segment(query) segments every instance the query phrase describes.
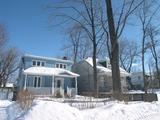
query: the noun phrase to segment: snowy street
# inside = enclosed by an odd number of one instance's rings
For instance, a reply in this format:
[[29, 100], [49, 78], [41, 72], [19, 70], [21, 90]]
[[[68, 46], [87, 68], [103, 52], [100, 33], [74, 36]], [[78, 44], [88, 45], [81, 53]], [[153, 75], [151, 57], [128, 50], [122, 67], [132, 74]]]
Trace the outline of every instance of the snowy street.
[[3, 100], [0, 100], [0, 120], [8, 120], [7, 108], [11, 103], [11, 102]]

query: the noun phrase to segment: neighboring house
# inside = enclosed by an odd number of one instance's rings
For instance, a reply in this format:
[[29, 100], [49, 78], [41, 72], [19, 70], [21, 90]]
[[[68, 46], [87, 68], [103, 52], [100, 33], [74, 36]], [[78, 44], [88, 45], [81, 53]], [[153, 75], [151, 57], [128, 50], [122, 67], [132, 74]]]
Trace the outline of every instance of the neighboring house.
[[12, 100], [13, 97], [14, 85], [15, 84], [7, 82], [5, 86], [6, 87], [0, 87], [0, 100], [4, 100], [7, 99]]
[[25, 54], [21, 59], [21, 65], [20, 70], [18, 83], [17, 85], [18, 91], [24, 90], [28, 90], [30, 92], [35, 95], [45, 95], [61, 97], [67, 96], [69, 97], [73, 96], [77, 94], [77, 78], [79, 75], [75, 73], [71, 72], [71, 67], [73, 63], [72, 61], [64, 59], [59, 59], [47, 57], [37, 56]]
[[[75, 64], [72, 68], [74, 72], [78, 73], [81, 76], [78, 79], [78, 91], [80, 94], [84, 94], [88, 92], [93, 92], [94, 90], [93, 70], [93, 65], [92, 58], [87, 58], [87, 59]], [[97, 58], [97, 68], [98, 80], [99, 92], [102, 93], [112, 93], [112, 76], [111, 65], [108, 59], [102, 60], [98, 60]], [[127, 89], [126, 77], [131, 75], [124, 70], [125, 69], [120, 68], [121, 81], [121, 85], [122, 91], [126, 91]]]
[[[133, 72], [131, 75], [131, 82], [133, 86], [133, 89], [144, 89], [144, 83], [143, 72]], [[145, 75], [147, 82], [148, 82], [150, 78], [151, 77], [147, 74]]]

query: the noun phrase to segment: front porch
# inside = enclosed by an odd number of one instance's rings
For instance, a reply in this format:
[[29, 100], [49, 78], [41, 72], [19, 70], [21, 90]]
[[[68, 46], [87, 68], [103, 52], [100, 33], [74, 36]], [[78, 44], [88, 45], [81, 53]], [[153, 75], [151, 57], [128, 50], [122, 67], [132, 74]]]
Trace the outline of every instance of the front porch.
[[[23, 89], [28, 91], [35, 95], [42, 96], [40, 95], [45, 96], [62, 97], [72, 97], [76, 95], [77, 93], [77, 77], [80, 76], [67, 70], [55, 68], [36, 67], [32, 67], [32, 69], [30, 68], [24, 71], [24, 85]], [[45, 70], [49, 70], [49, 72], [41, 72]], [[32, 70], [35, 69], [37, 70]]]
[[[61, 97], [72, 97], [76, 95], [76, 88], [73, 88], [67, 87], [67, 91], [65, 93], [65, 91], [62, 87], [60, 88], [44, 87], [37, 87], [39, 88], [35, 87], [29, 87], [27, 86], [26, 88], [28, 91], [36, 96], [46, 96]], [[55, 92], [53, 94], [52, 92], [53, 88]]]

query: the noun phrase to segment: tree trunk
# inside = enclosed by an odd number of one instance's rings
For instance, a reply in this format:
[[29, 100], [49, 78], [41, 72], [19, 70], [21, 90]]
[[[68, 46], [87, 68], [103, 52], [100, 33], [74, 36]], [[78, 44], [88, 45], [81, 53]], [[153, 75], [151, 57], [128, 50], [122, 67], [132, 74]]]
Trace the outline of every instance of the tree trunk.
[[90, 1], [91, 3], [91, 9], [90, 7], [91, 14], [91, 22], [92, 32], [92, 36], [93, 40], [92, 38], [93, 48], [93, 59], [92, 57], [93, 61], [93, 72], [94, 76], [93, 74], [94, 80], [94, 87], [95, 91], [94, 92], [96, 93], [96, 97], [98, 97], [99, 91], [99, 87], [97, 77], [97, 64], [96, 60], [97, 56], [97, 43], [96, 39], [97, 41], [96, 36], [95, 21], [94, 13], [93, 8], [93, 4], [92, 3], [93, 1], [92, 0]]
[[120, 77], [119, 62], [119, 46], [117, 38], [115, 31], [115, 29], [113, 15], [111, 0], [105, 0], [106, 2], [107, 12], [108, 22], [109, 30], [111, 45], [111, 56], [110, 61], [111, 59], [112, 72], [113, 88], [113, 95], [116, 99], [120, 99], [121, 95], [121, 84]]
[[143, 31], [142, 45], [142, 59], [141, 57], [142, 61], [142, 67], [143, 75], [144, 85], [144, 89], [146, 95], [147, 93], [147, 83], [145, 75], [145, 67], [144, 63], [145, 59], [144, 61], [145, 48], [145, 32]]
[[96, 56], [96, 48], [94, 45], [93, 54], [93, 59], [92, 57], [93, 61], [93, 72], [94, 86], [94, 92], [96, 93], [96, 97], [98, 97], [99, 90], [98, 89], [99, 87], [98, 86], [97, 73], [97, 69]]

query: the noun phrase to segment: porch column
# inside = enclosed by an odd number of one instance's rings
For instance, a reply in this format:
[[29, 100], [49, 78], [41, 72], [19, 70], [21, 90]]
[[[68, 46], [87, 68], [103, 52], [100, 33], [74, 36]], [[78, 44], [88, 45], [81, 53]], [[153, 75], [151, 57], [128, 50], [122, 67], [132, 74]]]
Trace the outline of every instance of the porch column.
[[54, 76], [52, 76], [52, 95], [54, 95]]
[[75, 84], [76, 90], [76, 96], [77, 94], [77, 77], [75, 77], [75, 82], [76, 86]]
[[26, 86], [27, 80], [27, 75], [26, 73], [25, 78], [24, 89], [25, 90], [26, 90]]

